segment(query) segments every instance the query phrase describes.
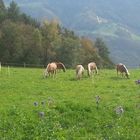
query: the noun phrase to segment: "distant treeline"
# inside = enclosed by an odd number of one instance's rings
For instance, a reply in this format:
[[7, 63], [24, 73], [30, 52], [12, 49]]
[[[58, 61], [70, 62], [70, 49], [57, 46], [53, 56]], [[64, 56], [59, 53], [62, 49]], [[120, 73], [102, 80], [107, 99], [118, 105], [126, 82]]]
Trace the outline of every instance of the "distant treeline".
[[13, 0], [8, 7], [5, 6], [3, 0], [0, 0], [0, 61], [10, 63], [22, 63], [41, 64], [45, 65], [49, 62], [54, 61], [59, 61], [63, 62], [66, 66], [70, 68], [75, 67], [76, 64], [80, 64], [87, 65], [88, 62], [95, 61], [99, 67], [112, 67], [113, 64], [109, 57], [109, 52], [106, 45], [101, 38], [97, 38], [95, 41], [91, 41], [91, 40], [85, 37], [81, 37], [77, 36], [74, 32], [63, 27], [55, 20], [49, 21], [45, 20], [43, 24], [32, 18], [24, 13], [21, 12], [17, 4]]

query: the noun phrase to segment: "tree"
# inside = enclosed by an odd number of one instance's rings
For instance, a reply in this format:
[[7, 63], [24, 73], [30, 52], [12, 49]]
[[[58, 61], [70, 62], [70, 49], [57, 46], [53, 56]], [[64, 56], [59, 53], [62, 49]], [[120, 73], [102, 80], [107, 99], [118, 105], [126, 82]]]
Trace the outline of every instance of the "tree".
[[100, 65], [104, 65], [105, 67], [105, 65], [109, 67], [111, 67], [113, 64], [114, 63], [110, 60], [109, 55], [109, 51], [105, 43], [101, 38], [97, 38], [95, 42], [95, 46], [98, 50], [98, 54], [99, 54], [102, 60], [101, 61]]
[[3, 23], [1, 27], [2, 34], [0, 40], [0, 53], [1, 51], [0, 58], [1, 60], [9, 62], [13, 62], [12, 61], [14, 58], [14, 54], [16, 50], [16, 46], [18, 33], [16, 26], [17, 28], [16, 24], [12, 23], [12, 22], [8, 20], [4, 22]]
[[68, 37], [67, 38], [63, 38], [63, 40], [61, 46], [58, 50], [58, 54], [57, 56], [58, 60], [62, 61], [66, 66], [67, 67], [75, 67], [75, 66], [77, 63], [77, 59], [78, 47], [80, 44], [79, 45], [79, 40], [76, 40], [72, 38]]
[[2, 22], [6, 17], [6, 10], [3, 0], [0, 0], [0, 23], [2, 23]]
[[10, 4], [10, 6], [8, 8], [8, 18], [12, 20], [12, 21], [16, 21], [19, 20], [20, 16], [20, 11], [18, 6], [13, 0]]
[[87, 38], [83, 37], [81, 39], [81, 47], [80, 52], [79, 56], [80, 54], [79, 58], [81, 58], [81, 61], [83, 65], [87, 65], [87, 63], [93, 61], [97, 63], [98, 64], [100, 60], [99, 53], [98, 55], [97, 48], [95, 48], [94, 42]]
[[44, 57], [43, 63], [45, 64], [50, 62], [51, 61], [55, 61], [56, 59], [57, 52], [56, 54], [56, 52], [61, 43], [60, 28], [58, 24], [54, 19], [53, 21], [49, 22], [50, 21], [45, 21], [42, 27], [41, 26], [41, 31], [43, 39], [43, 51], [44, 55], [43, 59]]
[[40, 64], [41, 62], [41, 57], [42, 41], [42, 36], [38, 28], [34, 28], [33, 26], [24, 24], [25, 23], [18, 23], [18, 31], [20, 35], [18, 37], [18, 43], [17, 48], [18, 46], [18, 50], [16, 57], [17, 58], [19, 58], [15, 60], [18, 62], [22, 62], [22, 63], [24, 62], [34, 64]]

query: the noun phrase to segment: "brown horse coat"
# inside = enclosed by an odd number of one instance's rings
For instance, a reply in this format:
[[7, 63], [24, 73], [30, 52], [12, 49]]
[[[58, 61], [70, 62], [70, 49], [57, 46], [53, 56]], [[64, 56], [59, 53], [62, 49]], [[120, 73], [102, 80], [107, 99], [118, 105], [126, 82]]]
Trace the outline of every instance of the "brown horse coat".
[[124, 64], [120, 63], [116, 65], [117, 76], [119, 72], [122, 74], [122, 78], [124, 75], [125, 72], [125, 76], [128, 78], [129, 78], [129, 74], [130, 75], [128, 71], [128, 70]]
[[62, 69], [64, 73], [66, 70], [65, 65], [63, 63], [59, 62], [55, 62], [57, 66], [57, 69]]

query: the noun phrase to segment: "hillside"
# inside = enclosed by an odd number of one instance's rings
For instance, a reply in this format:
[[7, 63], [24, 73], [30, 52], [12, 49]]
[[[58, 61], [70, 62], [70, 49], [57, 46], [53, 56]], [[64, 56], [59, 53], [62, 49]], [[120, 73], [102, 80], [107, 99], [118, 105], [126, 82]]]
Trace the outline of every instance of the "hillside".
[[[102, 0], [70, 0], [58, 0], [60, 1], [52, 0], [44, 0], [40, 1], [36, 0], [30, 0], [30, 2], [27, 0], [22, 1], [20, 0], [15, 0], [24, 12], [42, 21], [46, 19], [56, 19], [64, 26], [76, 31], [80, 35], [88, 36], [94, 39], [97, 37], [103, 37], [106, 42], [110, 50], [110, 55], [112, 59], [113, 59], [115, 63], [122, 62], [129, 66], [135, 67], [139, 65], [140, 59], [139, 55], [140, 49], [140, 15], [136, 13], [140, 12], [139, 6], [140, 8], [140, 1], [136, 0], [123, 0], [125, 1], [117, 0], [110, 0], [106, 1]], [[7, 4], [12, 0], [4, 0]]]

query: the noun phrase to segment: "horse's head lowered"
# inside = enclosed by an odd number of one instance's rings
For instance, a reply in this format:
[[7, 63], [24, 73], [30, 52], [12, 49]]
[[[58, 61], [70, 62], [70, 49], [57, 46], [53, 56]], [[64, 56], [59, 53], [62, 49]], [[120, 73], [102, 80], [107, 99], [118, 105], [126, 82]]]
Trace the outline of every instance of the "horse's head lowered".
[[53, 62], [48, 64], [46, 70], [45, 68], [44, 76], [46, 77], [51, 75], [54, 76], [56, 75], [57, 66], [56, 63]]
[[128, 78], [129, 78], [129, 74], [130, 75], [128, 71], [128, 70], [124, 64], [120, 63], [116, 65], [117, 74], [117, 76], [119, 71], [122, 75], [122, 77], [124, 72], [126, 74], [124, 75]]
[[60, 62], [55, 62], [57, 66], [57, 69], [62, 69], [64, 73], [66, 70], [66, 68], [64, 64]]

